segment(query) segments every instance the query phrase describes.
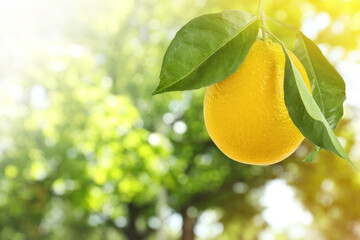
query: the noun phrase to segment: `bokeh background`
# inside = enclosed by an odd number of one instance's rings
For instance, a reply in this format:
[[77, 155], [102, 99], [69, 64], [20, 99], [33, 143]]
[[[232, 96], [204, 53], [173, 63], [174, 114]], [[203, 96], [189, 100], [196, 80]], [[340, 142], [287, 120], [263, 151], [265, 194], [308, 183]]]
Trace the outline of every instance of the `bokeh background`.
[[[202, 110], [204, 89], [150, 96], [157, 84], [163, 54], [177, 30], [191, 19], [202, 14], [238, 8], [255, 14], [258, 2], [253, 0], [58, 0], [0, 0], [0, 240], [72, 239], [149, 240], [181, 239], [185, 240], [238, 239], [244, 240], [307, 239], [360, 239], [360, 174], [345, 161], [322, 149], [314, 163], [305, 163], [301, 161], [315, 147], [307, 141], [290, 157], [281, 163], [265, 167], [251, 166], [234, 162], [223, 155], [210, 140], [204, 125]], [[276, 19], [301, 27], [305, 34], [318, 44], [323, 52], [343, 76], [347, 85], [347, 98], [344, 115], [335, 132], [357, 166], [360, 159], [360, 95], [360, 0], [265, 0], [266, 13]], [[291, 47], [294, 40], [293, 32], [268, 23], [271, 30]]]

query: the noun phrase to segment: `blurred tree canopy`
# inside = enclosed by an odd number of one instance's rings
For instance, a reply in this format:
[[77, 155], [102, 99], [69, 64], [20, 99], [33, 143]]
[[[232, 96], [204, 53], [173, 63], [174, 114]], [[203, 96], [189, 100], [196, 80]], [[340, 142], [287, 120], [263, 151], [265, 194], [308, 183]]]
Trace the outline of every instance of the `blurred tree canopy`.
[[[306, 141], [293, 156], [280, 164], [264, 167], [244, 165], [230, 160], [219, 151], [208, 136], [203, 122], [202, 105], [204, 90], [150, 96], [157, 83], [163, 54], [176, 31], [189, 20], [201, 14], [235, 8], [256, 13], [257, 1], [180, 0], [84, 1], [64, 1], [60, 3], [50, 3], [44, 0], [38, 0], [34, 6], [27, 6], [16, 12], [18, 1], [5, 6], [15, 13], [2, 16], [10, 22], [16, 19], [27, 28], [32, 28], [36, 33], [12, 31], [18, 26], [13, 22], [7, 30], [2, 24], [0, 30], [9, 35], [0, 42], [0, 48], [4, 53], [0, 60], [1, 91], [0, 98], [0, 240], [43, 239], [194, 239], [196, 234], [198, 239], [255, 239], [273, 227], [264, 217], [264, 205], [261, 201], [266, 185], [273, 179], [281, 179], [294, 188], [299, 201], [311, 214], [313, 220], [301, 237], [292, 237], [288, 231], [275, 232], [272, 239], [360, 239], [359, 174], [332, 153], [321, 151], [315, 163], [305, 163], [300, 160], [314, 147]], [[304, 1], [266, 0], [266, 12], [277, 19], [299, 26], [324, 15], [330, 22], [313, 33], [314, 40], [330, 49], [341, 46], [345, 52], [356, 51], [360, 38], [360, 1]], [[356, 162], [359, 158], [355, 117], [359, 114], [358, 108], [347, 106], [345, 119], [340, 122], [336, 132]], [[270, 23], [271, 28], [291, 46], [294, 34]], [[204, 237], [200, 226], [204, 225], [213, 226], [213, 233]], [[215, 223], [205, 222], [215, 214]]]

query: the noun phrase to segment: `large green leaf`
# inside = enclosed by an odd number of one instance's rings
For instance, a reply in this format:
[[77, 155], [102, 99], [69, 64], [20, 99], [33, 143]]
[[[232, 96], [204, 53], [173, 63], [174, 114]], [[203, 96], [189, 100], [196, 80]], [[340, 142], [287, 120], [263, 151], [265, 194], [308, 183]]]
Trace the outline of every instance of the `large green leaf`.
[[352, 162], [341, 145], [328, 122], [321, 111], [306, 85], [301, 75], [288, 54], [284, 45], [282, 45], [286, 56], [285, 73], [284, 81], [285, 103], [291, 118], [294, 123], [304, 136], [319, 147], [332, 151], [349, 162], [354, 166]]
[[155, 94], [171, 91], [196, 89], [202, 87], [210, 85], [223, 80], [236, 71], [244, 60], [256, 38], [258, 34], [260, 25], [258, 17], [246, 12], [235, 10], [230, 10], [224, 12], [205, 15], [199, 17], [192, 20], [181, 29], [179, 31], [169, 46], [163, 60], [160, 76], [160, 83], [154, 93]]
[[333, 130], [343, 115], [343, 103], [346, 99], [345, 90], [345, 84], [343, 79], [333, 66], [330, 64], [316, 44], [299, 31], [294, 46], [294, 53], [300, 60], [303, 64], [305, 68], [312, 86], [312, 95], [323, 114]]
[[[345, 88], [345, 84], [343, 78], [329, 62], [315, 43], [308, 38], [300, 31], [298, 31], [294, 47], [294, 53], [300, 60], [303, 64], [305, 68], [312, 86], [312, 95], [323, 114], [333, 130], [343, 115], [343, 103], [346, 99]], [[319, 149], [320, 148], [316, 146], [313, 153], [309, 155], [306, 161], [314, 160], [315, 156]]]

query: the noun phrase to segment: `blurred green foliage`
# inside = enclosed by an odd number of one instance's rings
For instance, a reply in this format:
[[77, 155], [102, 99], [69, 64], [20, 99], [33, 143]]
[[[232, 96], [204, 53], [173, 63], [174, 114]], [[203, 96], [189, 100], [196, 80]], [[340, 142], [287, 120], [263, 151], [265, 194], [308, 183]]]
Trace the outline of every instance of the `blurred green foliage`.
[[[297, 198], [312, 213], [313, 223], [307, 226], [304, 239], [356, 239], [360, 237], [359, 174], [332, 153], [321, 151], [314, 164], [300, 162], [313, 147], [308, 141], [292, 156], [282, 163], [266, 167], [250, 166], [234, 162], [223, 155], [209, 139], [203, 122], [202, 105], [204, 90], [151, 96], [157, 82], [163, 54], [176, 31], [189, 20], [201, 14], [235, 8], [256, 13], [257, 1], [178, 0], [88, 1], [66, 1], [54, 5], [38, 0], [37, 4], [45, 9], [32, 8], [20, 10], [20, 15], [27, 11], [34, 13], [19, 20], [23, 24], [39, 14], [38, 39], [27, 32], [25, 40], [34, 45], [35, 56], [19, 55], [18, 50], [27, 53], [32, 50], [27, 44], [23, 48], [14, 44], [0, 60], [0, 76], [4, 83], [1, 91], [0, 140], [0, 240], [45, 239], [163, 239], [194, 239], [193, 229], [209, 210], [216, 212], [221, 233], [205, 239], [258, 239], [262, 232], [271, 230], [272, 226], [264, 217], [264, 206], [261, 201], [267, 183], [273, 179], [282, 179], [295, 188]], [[359, 1], [347, 1], [340, 4], [336, 1], [274, 1], [266, 0], [266, 10], [269, 16], [300, 26], [305, 17], [326, 11], [333, 21], [340, 21], [345, 27], [340, 35], [333, 32], [330, 25], [319, 32], [316, 41], [331, 46], [341, 45], [348, 51], [355, 49], [360, 37]], [[336, 131], [355, 161], [359, 150], [354, 147], [356, 135], [354, 119], [359, 112], [356, 108], [347, 107], [347, 119], [341, 121]], [[270, 25], [277, 34], [290, 44], [293, 39], [292, 32]], [[275, 231], [274, 239], [293, 239], [287, 231]], [[177, 215], [183, 232], [172, 225]], [[14, 98], [13, 89], [22, 96]], [[8, 48], [4, 39], [1, 49]], [[42, 18], [49, 19], [46, 26]], [[22, 35], [13, 35], [20, 39]]]

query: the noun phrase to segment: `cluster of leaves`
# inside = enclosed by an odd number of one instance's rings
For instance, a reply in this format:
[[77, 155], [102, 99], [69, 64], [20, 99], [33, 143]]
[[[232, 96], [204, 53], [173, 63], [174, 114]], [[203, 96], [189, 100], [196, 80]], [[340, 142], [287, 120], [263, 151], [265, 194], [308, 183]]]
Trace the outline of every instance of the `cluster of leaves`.
[[[257, 15], [237, 10], [229, 10], [224, 12], [204, 15], [194, 19], [181, 28], [169, 46], [164, 57], [160, 77], [160, 82], [154, 94], [174, 91], [196, 89], [222, 81], [236, 71], [241, 65], [258, 35], [261, 21], [266, 21], [261, 9]], [[310, 79], [313, 95], [307, 88], [298, 70], [292, 61], [285, 46], [276, 36], [269, 32], [282, 46], [286, 57], [284, 84], [285, 103], [290, 116], [295, 124], [304, 136], [316, 145], [314, 152], [305, 161], [313, 161], [319, 149], [323, 148], [331, 151], [353, 164], [336, 137], [333, 131], [343, 114], [343, 103], [345, 99], [345, 84], [341, 76], [328, 61], [314, 42], [309, 39], [297, 28], [275, 20], [267, 18], [282, 25], [287, 26], [297, 32], [294, 52], [303, 64]]]

